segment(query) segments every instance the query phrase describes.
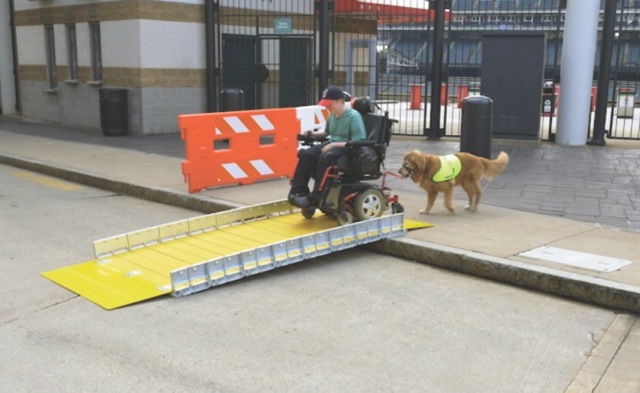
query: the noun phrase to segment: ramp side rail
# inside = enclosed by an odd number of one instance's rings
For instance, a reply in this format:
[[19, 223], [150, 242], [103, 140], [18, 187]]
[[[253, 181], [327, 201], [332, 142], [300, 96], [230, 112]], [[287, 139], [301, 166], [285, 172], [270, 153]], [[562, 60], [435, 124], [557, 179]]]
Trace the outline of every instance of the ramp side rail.
[[223, 211], [151, 227], [94, 241], [94, 255], [99, 264], [101, 259], [124, 252], [132, 251], [139, 248], [165, 242], [183, 237], [195, 235], [229, 226], [242, 224], [248, 221], [257, 220], [292, 213], [297, 209], [284, 200]]
[[405, 233], [403, 222], [403, 213], [399, 213], [337, 227], [308, 235], [298, 237], [225, 256], [171, 271], [172, 296], [181, 297], [248, 276], [256, 274], [309, 259], [372, 242], [388, 237], [399, 236]]

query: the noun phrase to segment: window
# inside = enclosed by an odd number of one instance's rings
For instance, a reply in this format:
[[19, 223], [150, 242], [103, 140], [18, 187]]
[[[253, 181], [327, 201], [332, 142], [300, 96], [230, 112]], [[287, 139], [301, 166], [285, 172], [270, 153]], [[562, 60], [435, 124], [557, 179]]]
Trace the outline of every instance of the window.
[[102, 67], [101, 48], [100, 27], [99, 23], [89, 23], [90, 37], [91, 65], [91, 77], [92, 81], [97, 82], [102, 82]]
[[45, 43], [47, 76], [48, 86], [48, 90], [55, 90], [57, 87], [56, 60], [55, 57], [55, 41], [53, 25], [45, 25]]
[[77, 45], [76, 32], [76, 28], [75, 24], [67, 24], [66, 27], [67, 51], [68, 59], [68, 81], [77, 81], [78, 77]]

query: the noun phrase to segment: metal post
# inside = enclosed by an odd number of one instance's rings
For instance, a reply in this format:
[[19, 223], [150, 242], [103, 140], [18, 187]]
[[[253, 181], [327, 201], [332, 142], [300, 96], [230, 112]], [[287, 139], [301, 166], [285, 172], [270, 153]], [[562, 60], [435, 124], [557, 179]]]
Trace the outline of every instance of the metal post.
[[434, 28], [433, 57], [431, 81], [431, 94], [430, 117], [430, 123], [429, 128], [425, 130], [428, 139], [439, 139], [444, 133], [440, 126], [440, 108], [441, 94], [444, 34], [444, 19], [445, 11], [444, 0], [437, 0], [430, 2], [435, 5], [434, 15], [435, 13]]
[[614, 31], [616, 7], [616, 0], [605, 2], [603, 27], [601, 49], [596, 96], [596, 101], [594, 123], [594, 130], [592, 139], [587, 142], [588, 145], [600, 146], [604, 146], [606, 143], [604, 138], [605, 134], [605, 128], [606, 114], [608, 99], [608, 92], [610, 77], [612, 51], [614, 36]]
[[206, 96], [207, 102], [206, 104], [207, 112], [215, 112], [217, 109], [217, 98], [216, 65], [216, 60], [215, 53], [216, 49], [215, 40], [215, 26], [214, 19], [217, 6], [216, 0], [205, 0], [205, 39], [206, 61], [206, 83], [207, 87]]
[[329, 29], [329, 0], [320, 0], [320, 26], [319, 49], [319, 85], [321, 92], [329, 83]]
[[586, 145], [589, 122], [591, 93], [597, 37], [599, 6], [599, 0], [583, 0], [581, 1], [568, 1], [567, 6], [561, 72], [561, 93], [559, 97], [556, 143], [560, 145], [573, 146]]

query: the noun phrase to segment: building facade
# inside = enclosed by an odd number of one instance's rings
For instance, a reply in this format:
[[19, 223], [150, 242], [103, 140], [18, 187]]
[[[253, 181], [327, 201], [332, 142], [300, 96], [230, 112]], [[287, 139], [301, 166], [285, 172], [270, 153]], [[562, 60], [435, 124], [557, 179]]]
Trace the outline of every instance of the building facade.
[[[410, 102], [416, 86], [422, 86], [419, 97], [424, 104], [432, 92], [434, 16], [424, 10], [424, 0], [394, 0], [403, 6], [388, 7], [376, 0], [329, 0], [329, 20], [325, 30], [316, 0], [132, 0], [131, 0], [8, 0], [0, 2], [0, 109], [2, 114], [15, 114], [72, 126], [99, 130], [101, 126], [100, 89], [126, 88], [128, 130], [132, 134], [177, 133], [176, 115], [219, 110], [222, 90], [236, 86], [244, 90], [243, 109], [308, 105], [316, 101], [323, 69], [329, 75], [329, 82], [342, 86], [354, 95], [368, 95], [378, 100]], [[443, 95], [445, 103], [455, 106], [463, 89], [470, 92], [480, 85], [483, 35], [495, 31], [538, 31], [545, 35], [544, 80], [559, 80], [566, 11], [559, 0], [452, 0], [445, 27], [444, 42]], [[616, 39], [613, 45], [612, 72], [615, 82], [610, 88], [609, 99], [613, 102], [619, 89], [636, 90], [640, 65], [640, 2], [635, 0], [618, 1], [616, 13]], [[416, 109], [410, 117], [394, 127], [394, 133], [422, 136], [428, 115]], [[448, 136], [459, 136], [453, 112], [446, 107], [443, 115]], [[214, 6], [214, 14], [207, 17], [206, 3]], [[596, 49], [596, 76], [601, 46], [599, 42]], [[324, 38], [328, 54], [321, 56]], [[600, 1], [600, 17], [602, 22], [604, 1]]]
[[176, 115], [204, 111], [204, 22], [202, 0], [165, 1], [129, 0], [125, 1], [29, 0], [16, 0], [14, 15], [22, 115], [68, 125], [89, 128], [100, 128], [100, 88], [127, 88], [129, 131], [136, 134], [176, 132]]

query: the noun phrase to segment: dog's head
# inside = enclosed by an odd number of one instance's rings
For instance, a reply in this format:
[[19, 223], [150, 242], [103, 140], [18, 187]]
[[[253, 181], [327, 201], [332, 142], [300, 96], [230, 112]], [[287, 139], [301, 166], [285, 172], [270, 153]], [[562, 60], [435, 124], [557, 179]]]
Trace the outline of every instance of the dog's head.
[[426, 168], [426, 161], [423, 153], [417, 150], [413, 150], [405, 154], [403, 158], [403, 163], [399, 171], [400, 175], [404, 177], [411, 177], [415, 180]]

